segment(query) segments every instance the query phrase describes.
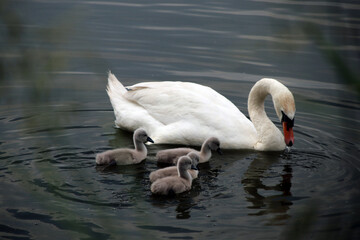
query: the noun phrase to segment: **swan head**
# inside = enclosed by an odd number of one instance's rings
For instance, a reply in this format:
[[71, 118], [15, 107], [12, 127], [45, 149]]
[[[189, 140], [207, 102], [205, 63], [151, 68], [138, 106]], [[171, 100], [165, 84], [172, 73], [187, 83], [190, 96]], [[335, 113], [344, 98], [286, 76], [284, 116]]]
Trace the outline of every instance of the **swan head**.
[[145, 143], [148, 142], [154, 143], [154, 142], [148, 135], [144, 129], [140, 128], [141, 129], [137, 129], [134, 133], [134, 136], [135, 140]]
[[208, 139], [207, 141], [209, 148], [213, 151], [217, 151], [221, 156], [222, 154], [222, 152], [220, 148], [220, 143], [219, 139], [215, 137], [212, 137]]
[[293, 131], [295, 114], [296, 110], [295, 105], [295, 101], [293, 96], [291, 92], [284, 86], [285, 87], [274, 96], [273, 97], [273, 101], [277, 115], [283, 127], [284, 139], [287, 146], [291, 147], [294, 143], [294, 136]]

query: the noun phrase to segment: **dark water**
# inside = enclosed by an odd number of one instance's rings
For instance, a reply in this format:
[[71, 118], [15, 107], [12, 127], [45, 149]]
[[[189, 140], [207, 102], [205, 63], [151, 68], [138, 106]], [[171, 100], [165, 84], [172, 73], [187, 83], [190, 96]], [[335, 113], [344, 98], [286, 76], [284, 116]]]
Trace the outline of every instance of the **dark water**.
[[[266, 0], [242, 1], [84, 1], [17, 0], [13, 1], [0, 1], [0, 136], [0, 239], [74, 239], [121, 239], [125, 237], [135, 239], [305, 239], [356, 239], [360, 232], [360, 218], [359, 105], [360, 4], [356, 1], [288, 1]], [[247, 95], [254, 82], [263, 77], [277, 78], [287, 85], [295, 96], [297, 111], [295, 123], [295, 145], [290, 152], [270, 153], [247, 151], [224, 151], [224, 156], [214, 155], [210, 162], [200, 166], [200, 177], [195, 180], [191, 191], [175, 198], [159, 198], [151, 195], [148, 174], [158, 168], [154, 160], [155, 153], [170, 146], [150, 146], [147, 162], [134, 166], [113, 168], [95, 167], [95, 153], [112, 148], [132, 146], [132, 134], [114, 128], [114, 116], [106, 92], [106, 72], [110, 69], [126, 84], [148, 81], [177, 80], [195, 82], [210, 86], [227, 97], [246, 114]], [[268, 115], [280, 126], [270, 101], [266, 103]]]

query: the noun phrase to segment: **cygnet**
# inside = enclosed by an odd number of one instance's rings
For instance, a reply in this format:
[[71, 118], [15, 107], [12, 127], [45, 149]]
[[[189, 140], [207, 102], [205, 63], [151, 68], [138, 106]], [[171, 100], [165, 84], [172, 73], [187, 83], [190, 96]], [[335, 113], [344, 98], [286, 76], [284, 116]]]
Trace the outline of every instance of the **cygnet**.
[[222, 154], [220, 147], [220, 141], [215, 137], [211, 137], [204, 141], [202, 145], [200, 152], [195, 150], [191, 148], [178, 148], [163, 150], [159, 151], [156, 156], [158, 163], [176, 164], [179, 157], [183, 156], [193, 151], [197, 153], [199, 156], [199, 163], [203, 163], [209, 161], [212, 155], [211, 150], [216, 151], [220, 154]]
[[[168, 167], [151, 172], [149, 176], [150, 180], [150, 182], [154, 182], [158, 179], [170, 176], [177, 176], [178, 174], [177, 166], [172, 166]], [[192, 160], [192, 169], [188, 170], [187, 170], [190, 174], [193, 180], [194, 179], [198, 177], [198, 175], [199, 171], [194, 169], [195, 168], [197, 168], [197, 165], [199, 161], [199, 157], [197, 153], [195, 152], [191, 152], [186, 155]]]
[[192, 185], [192, 178], [188, 171], [192, 166], [192, 160], [187, 156], [183, 156], [179, 158], [177, 165], [178, 176], [170, 176], [158, 179], [151, 185], [151, 192], [154, 194], [162, 195], [177, 194], [190, 190]]
[[118, 149], [110, 150], [100, 153], [96, 155], [96, 164], [100, 165], [107, 164], [126, 165], [137, 164], [146, 159], [147, 155], [147, 149], [144, 143], [149, 142], [155, 143], [147, 134], [145, 130], [140, 128], [135, 131], [133, 135], [133, 139], [135, 147], [135, 149], [122, 148]]

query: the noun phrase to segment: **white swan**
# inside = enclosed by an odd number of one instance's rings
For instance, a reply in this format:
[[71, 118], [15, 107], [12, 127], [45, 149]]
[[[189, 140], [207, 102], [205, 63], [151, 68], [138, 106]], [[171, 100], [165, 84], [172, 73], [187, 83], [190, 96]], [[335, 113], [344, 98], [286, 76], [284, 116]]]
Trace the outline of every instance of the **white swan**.
[[[118, 127], [132, 131], [142, 126], [150, 135], [157, 144], [165, 143], [193, 145], [200, 146], [204, 140], [211, 136], [217, 137], [221, 143], [223, 149], [252, 149], [266, 151], [277, 151], [285, 149], [286, 145], [292, 146], [294, 142], [293, 129], [295, 110], [295, 102], [292, 93], [282, 84], [274, 79], [265, 78], [258, 81], [250, 91], [248, 99], [248, 110], [251, 121], [243, 115], [235, 105], [219, 93], [208, 87], [193, 83], [183, 82], [144, 82], [125, 88], [113, 74], [109, 72], [107, 90], [116, 118], [115, 123]], [[265, 97], [271, 95], [277, 115], [282, 123], [285, 137], [266, 115], [264, 108]]]

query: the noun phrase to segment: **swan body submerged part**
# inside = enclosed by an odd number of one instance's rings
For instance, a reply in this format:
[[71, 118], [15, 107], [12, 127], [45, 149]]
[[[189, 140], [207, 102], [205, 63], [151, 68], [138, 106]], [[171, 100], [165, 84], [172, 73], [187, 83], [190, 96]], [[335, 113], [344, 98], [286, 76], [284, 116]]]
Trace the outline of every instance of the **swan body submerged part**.
[[[157, 144], [178, 144], [200, 146], [209, 135], [217, 137], [220, 141], [223, 149], [252, 149], [266, 151], [276, 151], [285, 149], [286, 145], [290, 146], [294, 144], [293, 127], [295, 112], [295, 103], [292, 93], [282, 84], [275, 79], [265, 78], [258, 81], [250, 91], [248, 99], [248, 110], [251, 121], [229, 100], [209, 87], [189, 82], [149, 82], [139, 83], [125, 88], [113, 74], [109, 72], [107, 91], [116, 116], [115, 125], [121, 128], [132, 131], [140, 127], [144, 128]], [[283, 126], [284, 135], [272, 122], [267, 116], [264, 109], [264, 102], [267, 95], [271, 95], [277, 115]]]
[[121, 165], [126, 165], [137, 164], [146, 159], [147, 155], [147, 149], [144, 143], [149, 142], [155, 143], [147, 134], [145, 130], [141, 129], [137, 129], [133, 134], [133, 138], [135, 149], [122, 148], [118, 149], [110, 150], [100, 153], [96, 155], [96, 165], [112, 164]]

